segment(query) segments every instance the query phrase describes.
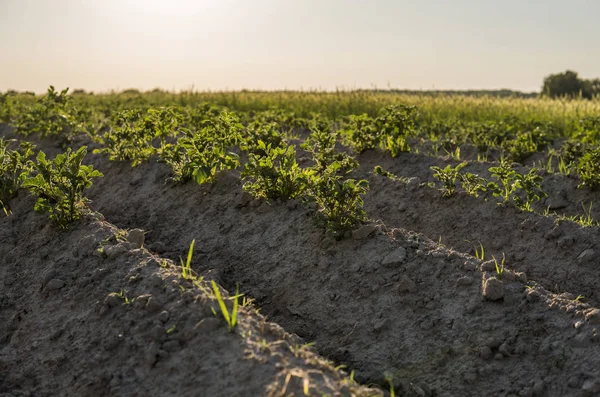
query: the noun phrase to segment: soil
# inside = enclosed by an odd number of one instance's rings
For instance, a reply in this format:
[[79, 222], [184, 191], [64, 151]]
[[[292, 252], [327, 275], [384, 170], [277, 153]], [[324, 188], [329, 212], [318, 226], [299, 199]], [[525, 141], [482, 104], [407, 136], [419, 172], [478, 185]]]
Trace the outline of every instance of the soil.
[[[133, 169], [128, 163], [108, 161], [103, 155], [88, 155], [89, 162], [104, 173], [87, 193], [94, 212], [64, 231], [49, 223], [45, 215], [33, 212], [33, 199], [23, 191], [10, 203], [14, 214], [0, 219], [0, 279], [0, 396], [88, 395], [93, 396], [207, 395], [304, 395], [306, 385], [309, 395], [388, 395], [390, 378], [398, 396], [600, 396], [600, 319], [597, 266], [599, 229], [518, 210], [461, 194], [446, 200], [426, 183], [431, 180], [429, 166], [449, 164], [453, 161], [405, 153], [394, 159], [383, 153], [368, 152], [358, 157], [361, 176], [371, 181], [364, 205], [372, 221], [338, 242], [313, 225], [312, 212], [297, 201], [264, 203], [243, 193], [239, 171], [223, 172], [213, 186], [168, 183], [169, 167], [152, 160]], [[230, 333], [211, 289], [211, 279], [234, 295], [237, 289], [255, 302], [239, 308], [239, 324]], [[548, 201], [564, 190], [562, 212], [576, 211], [580, 200], [593, 201], [594, 192], [575, 192], [570, 178], [552, 176]], [[203, 281], [196, 286], [181, 277], [178, 258], [185, 257], [191, 241], [195, 240], [192, 268]], [[374, 165], [409, 179], [408, 184], [372, 174]], [[480, 241], [485, 248], [485, 260], [472, 256]], [[58, 150], [53, 142], [37, 142], [46, 151]], [[499, 261], [504, 252], [505, 266], [496, 268], [492, 255]], [[144, 243], [140, 249], [138, 228], [144, 232]], [[472, 163], [469, 172], [485, 173]]]

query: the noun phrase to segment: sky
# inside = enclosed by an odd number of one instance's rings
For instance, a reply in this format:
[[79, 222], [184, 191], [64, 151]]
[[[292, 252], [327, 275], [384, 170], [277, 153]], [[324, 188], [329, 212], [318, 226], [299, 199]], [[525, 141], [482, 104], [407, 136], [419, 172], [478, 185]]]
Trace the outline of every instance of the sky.
[[593, 0], [362, 0], [0, 0], [0, 91], [13, 90], [43, 92], [49, 86], [100, 92], [133, 88], [144, 90], [159, 88], [170, 90], [317, 89], [323, 90], [368, 88], [429, 89], [511, 89], [525, 91], [539, 91], [545, 76], [567, 70], [577, 71], [584, 78], [600, 77], [600, 1]]

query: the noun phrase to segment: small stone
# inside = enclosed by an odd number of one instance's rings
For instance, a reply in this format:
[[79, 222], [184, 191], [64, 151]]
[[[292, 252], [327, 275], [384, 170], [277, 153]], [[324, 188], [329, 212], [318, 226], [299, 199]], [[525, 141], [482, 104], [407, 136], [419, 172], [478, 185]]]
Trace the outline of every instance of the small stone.
[[158, 315], [158, 320], [162, 322], [163, 323], [167, 322], [169, 320], [170, 314], [167, 310], [163, 311]]
[[323, 239], [320, 244], [320, 249], [322, 250], [326, 250], [335, 244], [336, 240], [330, 237], [327, 237]]
[[567, 235], [568, 236], [563, 236], [558, 239], [557, 244], [560, 248], [566, 248], [571, 246], [575, 243], [575, 239], [573, 236]]
[[65, 282], [63, 280], [59, 279], [51, 279], [46, 285], [46, 289], [49, 290], [57, 290], [62, 288], [65, 286]]
[[503, 354], [498, 352], [494, 356], [494, 360], [501, 360], [505, 357], [504, 356]]
[[175, 340], [168, 340], [170, 341], [166, 341], [163, 345], [163, 349], [168, 352], [174, 352], [180, 349], [180, 345], [179, 341]]
[[357, 229], [352, 231], [352, 236], [354, 240], [361, 240], [365, 239], [370, 235], [376, 230], [376, 226], [371, 224], [367, 225], [365, 225]]
[[145, 235], [143, 230], [139, 229], [133, 229], [131, 230], [130, 230], [127, 236], [127, 241], [133, 244], [134, 244], [135, 248], [142, 248], [143, 245], [145, 240]]
[[525, 355], [531, 353], [532, 348], [531, 345], [523, 343], [519, 344], [518, 344], [515, 349], [515, 354], [520, 355]]
[[412, 191], [416, 190], [419, 186], [421, 181], [420, 178], [416, 177], [412, 177], [407, 181], [406, 188], [408, 191]]
[[473, 279], [472, 277], [466, 276], [462, 276], [464, 277], [460, 277], [457, 281], [457, 285], [462, 286], [467, 286], [472, 284], [474, 280]]
[[169, 250], [168, 249], [167, 245], [164, 242], [160, 241], [157, 241], [153, 243], [148, 247], [154, 252], [161, 253], [163, 253]]
[[512, 350], [509, 344], [505, 343], [504, 343], [499, 346], [498, 350], [502, 355], [507, 357], [511, 355], [512, 351]]
[[582, 386], [582, 391], [587, 394], [585, 395], [593, 396], [597, 396], [600, 391], [600, 382], [596, 379], [589, 379], [584, 382]]
[[556, 239], [562, 235], [562, 230], [557, 226], [556, 226], [552, 228], [552, 229], [545, 233], [544, 237], [548, 240]]
[[468, 372], [464, 374], [463, 373], [463, 378], [466, 383], [472, 383], [476, 381], [477, 379], [477, 374], [474, 370], [473, 372]]
[[495, 349], [499, 348], [502, 343], [500, 339], [493, 337], [489, 337], [485, 342], [485, 346], [487, 346], [491, 349]]
[[157, 355], [159, 358], [164, 359], [168, 358], [169, 357], [169, 353], [167, 351], [160, 349], [162, 350], [158, 350]]
[[482, 263], [480, 269], [482, 272], [486, 271], [491, 272], [495, 272], [496, 270], [496, 262], [492, 260], [489, 260]]
[[373, 326], [373, 330], [376, 332], [379, 332], [385, 328], [386, 328], [389, 322], [387, 318], [383, 318], [376, 321]]
[[153, 312], [157, 312], [161, 310], [162, 309], [162, 305], [153, 297], [149, 297], [149, 298], [145, 307], [148, 311]]
[[579, 376], [573, 376], [568, 379], [567, 384], [570, 388], [578, 388], [580, 383], [579, 378]]
[[82, 257], [93, 254], [97, 244], [96, 238], [92, 234], [84, 237], [78, 242], [76, 251], [78, 256]]
[[525, 295], [528, 302], [536, 302], [540, 300], [541, 299], [541, 295], [540, 292], [534, 289], [529, 289], [524, 293], [527, 295]]
[[237, 205], [235, 206], [238, 207], [238, 208], [247, 206], [254, 198], [251, 194], [247, 192], [243, 192], [240, 197]]
[[47, 285], [49, 281], [56, 277], [57, 273], [57, 271], [55, 270], [51, 270], [44, 274], [44, 275], [42, 279], [42, 285]]
[[483, 346], [480, 350], [479, 354], [482, 359], [486, 360], [492, 357], [492, 350], [487, 346]]
[[533, 396], [543, 396], [544, 394], [545, 383], [541, 380], [534, 382], [533, 391]]
[[600, 309], [595, 308], [590, 310], [585, 314], [585, 320], [592, 324], [600, 324]]
[[528, 278], [526, 274], [527, 273], [521, 272], [517, 272], [515, 273], [516, 275], [518, 280], [523, 283], [527, 283], [528, 282]]
[[146, 349], [144, 353], [144, 358], [146, 365], [150, 366], [151, 367], [156, 363], [158, 350], [156, 346], [152, 345]]
[[121, 300], [119, 296], [120, 295], [115, 292], [108, 294], [104, 301], [104, 304], [109, 307], [114, 307], [118, 306], [121, 302]]
[[416, 284], [411, 279], [406, 276], [402, 276], [398, 285], [396, 289], [398, 294], [407, 293], [405, 292], [411, 293], [416, 291]]
[[485, 299], [492, 301], [495, 301], [504, 298], [504, 287], [502, 282], [495, 277], [491, 277], [483, 280], [483, 284], [482, 293]]
[[565, 197], [564, 197], [560, 194], [556, 195], [554, 195], [550, 197], [546, 200], [545, 205], [549, 210], [555, 210], [562, 209], [568, 206], [569, 203]]
[[595, 251], [592, 249], [585, 249], [577, 258], [577, 262], [581, 264], [589, 263], [593, 261], [595, 257]]
[[153, 340], [158, 341], [162, 340], [166, 335], [166, 329], [162, 326], [158, 326], [158, 325], [153, 327], [150, 331], [150, 335]]
[[387, 268], [396, 267], [402, 264], [406, 259], [407, 254], [405, 248], [399, 247], [386, 256], [382, 261], [382, 266]]
[[127, 253], [127, 249], [124, 245], [120, 244], [116, 244], [118, 245], [108, 246], [104, 248], [104, 251], [108, 259], [114, 259], [121, 255]]

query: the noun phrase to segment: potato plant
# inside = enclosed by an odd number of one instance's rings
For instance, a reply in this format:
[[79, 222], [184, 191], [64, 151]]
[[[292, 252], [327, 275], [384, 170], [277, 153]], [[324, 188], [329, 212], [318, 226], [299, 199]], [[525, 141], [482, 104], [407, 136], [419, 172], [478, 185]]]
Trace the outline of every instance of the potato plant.
[[114, 112], [110, 129], [97, 139], [103, 144], [102, 148], [94, 150], [94, 153], [103, 153], [108, 155], [110, 160], [131, 161], [133, 167], [141, 164], [164, 147], [167, 143], [167, 139], [176, 137], [179, 132], [178, 128], [182, 117], [171, 108], [166, 107], [164, 108], [151, 108], [144, 111], [137, 109]]
[[323, 129], [313, 128], [311, 134], [303, 143], [301, 147], [308, 152], [311, 153], [314, 164], [312, 168], [316, 173], [324, 173], [332, 164], [337, 164], [337, 170], [341, 173], [347, 173], [358, 167], [358, 162], [353, 158], [343, 152], [336, 150], [336, 144], [338, 141], [338, 134], [327, 129]]
[[9, 200], [16, 195], [18, 190], [27, 178], [32, 169], [32, 163], [30, 159], [33, 154], [34, 145], [28, 142], [21, 142], [17, 150], [10, 150], [8, 147], [10, 143], [15, 141], [7, 141], [0, 137], [0, 206], [6, 215], [10, 215]]
[[382, 135], [381, 144], [382, 148], [390, 152], [392, 157], [396, 157], [401, 152], [409, 152], [410, 148], [407, 142], [407, 137], [414, 133], [416, 128], [418, 113], [417, 108], [413, 106], [399, 105], [391, 105], [383, 108], [380, 112], [379, 115], [375, 120], [375, 125], [378, 133]]
[[88, 201], [83, 195], [84, 189], [91, 187], [93, 179], [104, 175], [91, 166], [83, 165], [82, 162], [88, 150], [85, 146], [74, 152], [69, 148], [65, 153], [59, 154], [52, 160], [47, 160], [44, 152], [40, 151], [37, 156], [34, 168], [35, 175], [29, 177], [23, 181], [22, 186], [38, 197], [35, 207], [35, 211], [48, 212], [51, 220], [55, 221], [60, 227], [67, 227], [69, 223], [80, 218]]
[[71, 97], [67, 96], [68, 88], [59, 92], [51, 85], [46, 95], [42, 97], [33, 104], [24, 106], [15, 117], [15, 126], [18, 132], [26, 136], [33, 134], [39, 134], [42, 138], [50, 136], [56, 136], [64, 138], [67, 142], [77, 131], [77, 121], [73, 115], [73, 109], [71, 103]]
[[432, 176], [442, 182], [442, 196], [447, 198], [453, 196], [455, 192], [456, 188], [456, 182], [460, 176], [460, 170], [465, 167], [468, 163], [464, 162], [454, 167], [448, 165], [443, 169], [434, 165], [429, 168], [434, 172]]
[[257, 148], [261, 153], [248, 152], [248, 160], [242, 173], [242, 178], [244, 181], [243, 189], [257, 198], [267, 199], [293, 199], [301, 196], [305, 190], [313, 171], [301, 169], [296, 160], [296, 152], [293, 146], [273, 146], [262, 141], [258, 141]]
[[374, 149], [378, 147], [380, 143], [380, 139], [374, 119], [365, 113], [361, 115], [350, 115], [348, 120], [340, 131], [341, 134], [344, 138], [344, 142], [352, 148], [355, 153], [361, 153], [367, 150]]
[[600, 148], [588, 150], [581, 158], [580, 156], [577, 166], [577, 173], [580, 179], [579, 187], [585, 187], [593, 189], [597, 189], [600, 185]]
[[317, 222], [324, 227], [327, 233], [337, 238], [341, 238], [346, 231], [355, 228], [367, 219], [362, 196], [366, 194], [369, 188], [368, 181], [362, 180], [348, 179], [338, 173], [342, 164], [334, 163], [323, 172], [312, 177], [308, 186], [305, 200], [316, 205], [317, 209], [316, 216]]

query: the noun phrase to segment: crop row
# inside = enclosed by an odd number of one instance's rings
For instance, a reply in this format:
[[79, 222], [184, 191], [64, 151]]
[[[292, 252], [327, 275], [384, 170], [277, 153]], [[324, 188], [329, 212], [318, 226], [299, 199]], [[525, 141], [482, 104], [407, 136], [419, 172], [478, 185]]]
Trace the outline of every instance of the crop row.
[[[545, 196], [540, 187], [541, 178], [534, 167], [526, 175], [514, 171], [512, 162], [520, 162], [544, 148], [549, 148], [548, 160], [542, 164], [550, 172], [557, 163], [559, 172], [566, 174], [575, 173], [580, 181], [579, 187], [595, 189], [600, 185], [600, 116], [587, 115], [576, 122], [570, 138], [565, 138], [551, 122], [510, 118], [500, 121], [460, 121], [453, 119], [439, 119], [425, 124], [417, 106], [386, 105], [374, 116], [365, 113], [332, 120], [319, 113], [304, 118], [282, 110], [236, 112], [208, 104], [154, 107], [139, 102], [120, 102], [114, 97], [98, 97], [106, 101], [82, 101], [80, 96], [68, 95], [68, 90], [56, 91], [52, 86], [46, 95], [36, 98], [4, 95], [0, 104], [0, 116], [22, 135], [57, 138], [67, 147], [75, 136], [85, 134], [100, 147], [94, 152], [107, 155], [111, 160], [129, 161], [135, 166], [152, 158], [170, 165], [172, 172], [170, 179], [176, 182], [195, 181], [200, 184], [213, 183], [220, 172], [240, 168], [244, 190], [257, 199], [299, 199], [316, 212], [318, 221], [331, 235], [340, 236], [366, 219], [362, 198], [368, 189], [368, 182], [352, 176], [359, 163], [349, 154], [380, 149], [394, 157], [403, 152], [427, 150], [429, 154], [437, 154], [441, 148], [456, 159], [460, 159], [460, 145], [470, 145], [485, 157], [492, 149], [499, 153], [499, 164], [489, 169], [496, 182], [468, 173], [459, 173], [464, 163], [455, 167], [433, 168], [434, 177], [442, 182], [443, 196], [452, 196], [458, 180], [467, 194], [499, 197], [504, 204], [511, 202], [521, 209], [530, 211], [532, 202]], [[33, 163], [33, 147], [25, 142], [16, 150], [8, 150], [8, 143], [3, 141], [0, 162], [2, 169], [1, 203], [5, 213], [9, 211], [8, 202], [20, 187], [25, 187], [40, 197], [36, 207], [49, 213], [61, 226], [80, 216], [79, 209], [85, 201], [81, 193], [101, 173], [82, 165], [85, 147], [74, 153], [69, 150], [49, 162], [41, 151]], [[310, 134], [299, 147], [311, 156], [311, 165], [303, 168], [298, 163], [297, 146], [290, 143], [299, 134]], [[550, 147], [556, 140], [562, 142], [559, 148]]]

